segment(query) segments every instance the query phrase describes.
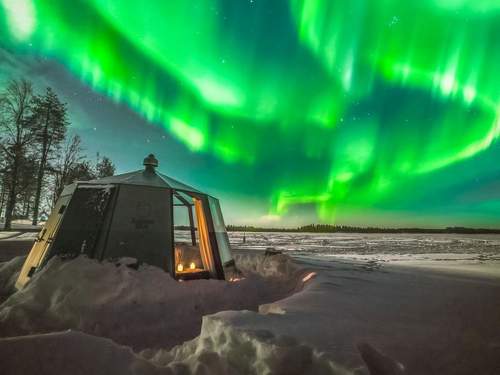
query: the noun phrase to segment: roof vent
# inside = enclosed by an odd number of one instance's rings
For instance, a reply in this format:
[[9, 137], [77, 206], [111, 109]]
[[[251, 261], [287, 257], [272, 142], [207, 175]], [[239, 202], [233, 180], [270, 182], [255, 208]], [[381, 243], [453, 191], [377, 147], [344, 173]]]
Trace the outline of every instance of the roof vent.
[[158, 160], [155, 158], [154, 154], [150, 154], [144, 159], [143, 164], [144, 165], [146, 171], [155, 173], [155, 168], [158, 167]]

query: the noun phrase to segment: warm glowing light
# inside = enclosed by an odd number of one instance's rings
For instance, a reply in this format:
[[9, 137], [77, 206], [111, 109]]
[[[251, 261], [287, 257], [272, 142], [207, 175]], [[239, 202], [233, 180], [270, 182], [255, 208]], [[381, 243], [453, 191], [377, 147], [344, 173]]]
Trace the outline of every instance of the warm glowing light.
[[194, 270], [196, 267], [195, 263], [193, 262], [191, 262], [189, 268], [192, 270]]
[[310, 272], [310, 273], [303, 277], [302, 281], [304, 282], [304, 283], [308, 281], [317, 275], [316, 274], [315, 272]]
[[243, 277], [232, 277], [227, 281], [232, 282], [236, 282], [240, 281], [244, 279]]
[[183, 264], [181, 263], [180, 262], [177, 266], [177, 271], [179, 272], [183, 272], [184, 268]]

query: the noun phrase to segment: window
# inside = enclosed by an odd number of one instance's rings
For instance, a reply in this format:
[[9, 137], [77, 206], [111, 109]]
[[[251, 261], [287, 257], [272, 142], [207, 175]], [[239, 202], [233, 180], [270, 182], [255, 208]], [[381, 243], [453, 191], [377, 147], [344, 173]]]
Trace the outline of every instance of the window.
[[217, 199], [210, 197], [208, 199], [214, 227], [217, 242], [220, 256], [222, 264], [225, 265], [232, 260], [232, 258], [229, 241], [227, 233], [219, 203]]
[[203, 277], [214, 276], [215, 270], [214, 262], [210, 244], [208, 228], [204, 210], [202, 200], [188, 193], [178, 191], [174, 191], [174, 226], [175, 258], [175, 270], [177, 277], [185, 279]]

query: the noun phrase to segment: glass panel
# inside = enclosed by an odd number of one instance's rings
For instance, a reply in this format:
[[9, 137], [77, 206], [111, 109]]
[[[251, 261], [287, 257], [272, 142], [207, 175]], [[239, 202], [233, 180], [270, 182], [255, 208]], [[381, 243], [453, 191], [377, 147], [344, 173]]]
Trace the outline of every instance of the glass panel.
[[202, 260], [206, 270], [207, 268], [212, 274], [212, 276], [215, 276], [215, 267], [210, 244], [208, 228], [204, 210], [203, 209], [203, 204], [202, 200], [197, 198], [193, 198], [195, 209], [198, 227], [199, 238], [201, 254]]
[[197, 228], [195, 216], [193, 212], [193, 198], [179, 192], [174, 192], [174, 223], [175, 259], [176, 273], [179, 275], [204, 271], [205, 267], [201, 256], [199, 242], [197, 235]]
[[50, 256], [56, 255], [67, 256], [76, 256], [80, 254], [85, 254], [90, 257], [94, 257], [94, 250], [97, 244], [108, 207], [108, 203], [114, 190], [112, 187], [102, 187], [98, 186], [92, 187], [83, 186], [76, 189], [71, 198], [59, 230], [50, 251]]
[[211, 213], [218, 246], [220, 256], [222, 264], [224, 265], [232, 260], [232, 256], [228, 237], [222, 214], [218, 200], [214, 198], [210, 197], [208, 199]]
[[214, 276], [215, 270], [214, 262], [210, 244], [208, 228], [202, 200], [182, 192], [174, 191], [174, 216], [175, 262], [175, 270], [177, 277], [182, 279], [203, 278], [207, 278], [211, 275]]

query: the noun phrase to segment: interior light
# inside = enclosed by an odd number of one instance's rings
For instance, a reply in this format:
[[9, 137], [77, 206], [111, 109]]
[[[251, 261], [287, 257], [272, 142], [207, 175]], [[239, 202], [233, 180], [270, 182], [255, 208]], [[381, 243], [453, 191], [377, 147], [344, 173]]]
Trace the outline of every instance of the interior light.
[[189, 268], [192, 270], [194, 270], [196, 267], [195, 263], [193, 262], [191, 262]]
[[303, 277], [302, 281], [304, 282], [304, 283], [308, 281], [317, 275], [316, 274], [315, 272], [310, 272], [310, 273]]
[[177, 270], [178, 272], [182, 272], [184, 269], [184, 267], [182, 263], [179, 263], [177, 266]]

